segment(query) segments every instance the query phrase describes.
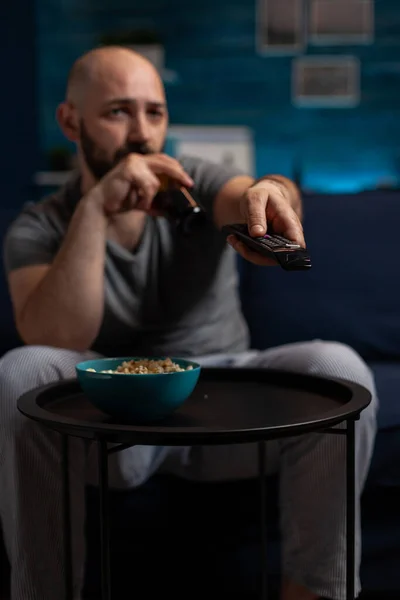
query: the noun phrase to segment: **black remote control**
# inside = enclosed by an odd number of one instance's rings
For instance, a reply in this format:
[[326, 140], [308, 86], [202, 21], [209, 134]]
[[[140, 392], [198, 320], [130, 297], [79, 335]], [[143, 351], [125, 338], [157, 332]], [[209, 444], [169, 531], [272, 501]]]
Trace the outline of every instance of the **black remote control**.
[[239, 224], [233, 224], [223, 227], [223, 231], [229, 235], [234, 234], [251, 249], [269, 258], [273, 258], [282, 268], [289, 271], [310, 269], [312, 265], [310, 257], [305, 249], [298, 244], [281, 236], [268, 232], [263, 237], [253, 237], [249, 234], [247, 225]]

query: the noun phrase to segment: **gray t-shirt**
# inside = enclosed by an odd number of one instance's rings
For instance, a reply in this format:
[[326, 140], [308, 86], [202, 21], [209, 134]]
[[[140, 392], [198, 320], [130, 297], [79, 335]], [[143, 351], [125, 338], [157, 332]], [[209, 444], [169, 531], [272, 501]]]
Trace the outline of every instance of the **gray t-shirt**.
[[[190, 235], [182, 234], [172, 222], [164, 218], [147, 217], [140, 244], [134, 253], [111, 241], [107, 241], [105, 268], [105, 307], [103, 323], [92, 349], [109, 356], [134, 355], [159, 355], [192, 356], [211, 353], [238, 352], [248, 348], [248, 330], [240, 308], [235, 254], [210, 218]], [[63, 242], [72, 215], [81, 195], [79, 177], [75, 177], [56, 193], [35, 204], [28, 204], [9, 228], [4, 245], [4, 264], [7, 272], [26, 266], [51, 263]], [[192, 157], [183, 157], [179, 160], [195, 182], [193, 193], [210, 215], [215, 195], [227, 181], [240, 172]]]

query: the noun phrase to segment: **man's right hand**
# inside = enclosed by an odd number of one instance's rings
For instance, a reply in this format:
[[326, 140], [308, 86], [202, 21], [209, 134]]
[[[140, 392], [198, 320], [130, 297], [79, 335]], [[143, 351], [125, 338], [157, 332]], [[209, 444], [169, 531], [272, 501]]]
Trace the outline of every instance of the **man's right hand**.
[[160, 188], [160, 179], [166, 179], [187, 187], [192, 187], [193, 181], [177, 160], [164, 154], [143, 155], [137, 154], [130, 154], [125, 158], [100, 181], [86, 196], [87, 200], [93, 200], [103, 208], [107, 216], [134, 209], [146, 211], [151, 211], [152, 202]]

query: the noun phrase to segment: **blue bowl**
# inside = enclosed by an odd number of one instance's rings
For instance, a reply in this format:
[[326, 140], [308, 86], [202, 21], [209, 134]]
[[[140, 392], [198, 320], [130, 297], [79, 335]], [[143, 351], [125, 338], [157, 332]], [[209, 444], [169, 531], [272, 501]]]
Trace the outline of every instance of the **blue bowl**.
[[[170, 357], [172, 361], [184, 368], [192, 365], [192, 369], [179, 372], [152, 374], [122, 374], [100, 373], [104, 370], [114, 370], [125, 361], [149, 359], [160, 360], [167, 357], [120, 357], [89, 360], [77, 364], [75, 368], [78, 380], [83, 391], [93, 404], [108, 415], [121, 421], [144, 423], [159, 421], [170, 415], [185, 402], [194, 389], [199, 378], [201, 368], [199, 364], [178, 358]], [[87, 369], [94, 369], [94, 372]]]

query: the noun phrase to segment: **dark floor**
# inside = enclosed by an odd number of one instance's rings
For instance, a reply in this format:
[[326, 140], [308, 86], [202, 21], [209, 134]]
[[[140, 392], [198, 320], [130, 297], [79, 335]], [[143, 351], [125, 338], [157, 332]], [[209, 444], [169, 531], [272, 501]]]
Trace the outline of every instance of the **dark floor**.
[[[173, 591], [175, 600], [215, 600], [260, 600], [257, 591], [257, 583], [253, 588], [253, 595], [232, 594], [232, 591], [238, 590], [237, 586], [224, 594], [225, 585], [218, 588], [215, 581], [211, 582], [207, 575], [208, 571], [205, 558], [209, 555], [206, 549], [204, 554], [198, 547], [200, 554], [197, 561], [193, 555], [194, 549], [188, 550], [190, 545], [186, 543], [178, 544], [178, 548], [185, 549], [179, 553], [171, 553], [170, 542], [166, 542], [172, 562], [172, 566], [165, 575], [165, 579], [161, 571], [153, 568], [150, 572], [143, 569], [143, 578], [137, 577], [136, 582], [135, 599], [140, 600], [148, 600], [148, 598], [163, 598], [166, 591]], [[5, 568], [4, 546], [0, 543], [0, 600], [9, 600], [9, 595], [5, 592], [9, 574]], [[390, 593], [380, 591], [361, 593], [359, 600], [400, 600], [400, 591]], [[132, 579], [132, 563], [130, 558], [129, 564], [122, 566], [122, 571], [126, 574], [127, 580], [126, 585], [131, 585]], [[189, 566], [193, 563], [202, 565], [202, 570], [193, 574], [184, 564], [185, 560]], [[167, 551], [159, 541], [159, 545], [156, 546], [162, 554], [163, 559], [157, 564], [164, 564]], [[150, 596], [145, 592], [155, 584], [160, 593]], [[111, 574], [115, 573], [116, 581], [122, 581], [121, 573], [117, 573], [118, 569], [112, 569]], [[121, 600], [126, 594], [113, 594], [113, 600]], [[96, 593], [87, 598], [87, 600], [99, 600], [100, 595]], [[269, 593], [268, 600], [278, 600], [278, 594]], [[229, 565], [227, 581], [232, 578], [232, 566]], [[151, 545], [151, 558], [154, 558], [155, 546]], [[144, 565], [154, 565], [154, 561], [145, 560]], [[177, 585], [177, 581], [184, 579], [186, 573], [186, 579], [181, 586]], [[140, 545], [140, 551], [143, 556], [146, 545]], [[204, 514], [208, 514], [207, 505], [203, 503]], [[218, 559], [217, 570], [221, 572], [221, 563]], [[98, 549], [98, 545], [92, 530], [91, 540], [93, 538]], [[92, 526], [97, 529], [97, 516]], [[184, 596], [178, 591], [179, 587], [184, 591]], [[138, 589], [139, 584], [142, 578], [142, 589]], [[93, 572], [99, 572], [96, 564]], [[193, 526], [189, 533], [193, 535]], [[96, 508], [93, 513], [99, 514]], [[398, 508], [398, 496], [396, 500]], [[181, 504], [178, 510], [182, 510]]]
[[[210, 588], [207, 592], [206, 597], [203, 590], [200, 595], [196, 595], [196, 586], [191, 585], [192, 588], [188, 594], [188, 589], [184, 596], [174, 594], [174, 600], [186, 600], [190, 597], [190, 600], [204, 600], [205, 597], [209, 600], [237, 600], [259, 600], [259, 595], [233, 595], [229, 594], [228, 597], [219, 591], [214, 597]], [[359, 596], [358, 600], [399, 600], [400, 596], [399, 592], [391, 592], [393, 593], [375, 591], [377, 592], [364, 592]], [[7, 593], [4, 586], [5, 582], [4, 578], [0, 578], [0, 600], [10, 600], [9, 593]], [[139, 600], [149, 600], [145, 590], [136, 590], [135, 597]], [[278, 598], [279, 594], [273, 593], [268, 595], [268, 600], [279, 600]], [[87, 600], [99, 600], [98, 594], [96, 594], [96, 598], [88, 597]], [[118, 598], [113, 596], [112, 600], [121, 600], [121, 596], [118, 594]], [[165, 596], [162, 593], [160, 597]], [[188, 585], [190, 588], [190, 584], [188, 581]]]

